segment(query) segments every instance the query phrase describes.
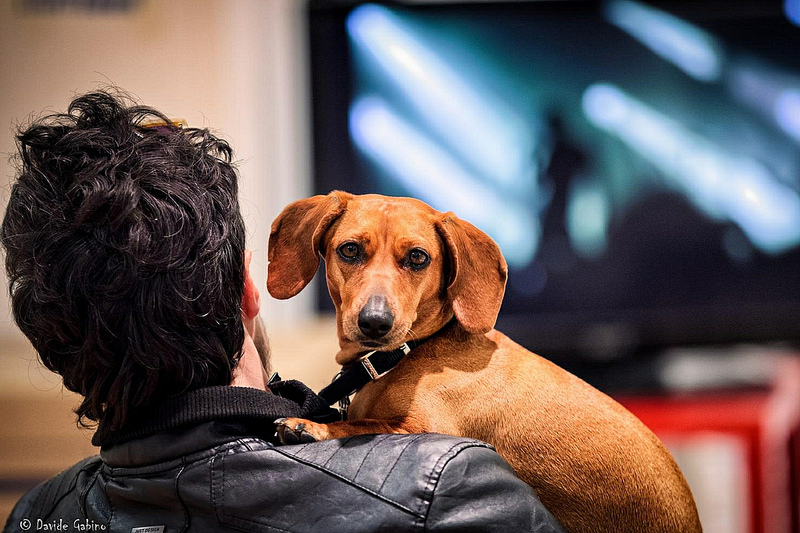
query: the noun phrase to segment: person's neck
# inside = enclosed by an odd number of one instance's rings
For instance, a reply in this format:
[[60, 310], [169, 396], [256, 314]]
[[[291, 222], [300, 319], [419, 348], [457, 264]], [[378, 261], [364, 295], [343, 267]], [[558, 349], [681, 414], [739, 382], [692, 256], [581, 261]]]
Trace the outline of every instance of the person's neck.
[[262, 390], [267, 390], [266, 383], [268, 377], [262, 364], [261, 359], [250, 334], [246, 331], [241, 358], [233, 372], [233, 378], [230, 386], [250, 387]]

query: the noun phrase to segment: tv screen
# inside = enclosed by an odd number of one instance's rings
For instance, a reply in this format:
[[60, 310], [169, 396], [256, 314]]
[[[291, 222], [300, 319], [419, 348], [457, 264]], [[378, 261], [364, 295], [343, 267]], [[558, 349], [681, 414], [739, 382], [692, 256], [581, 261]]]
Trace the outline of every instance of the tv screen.
[[[314, 186], [317, 194], [334, 190], [416, 197], [443, 211], [452, 211], [485, 231], [499, 244], [509, 264], [509, 279], [498, 328], [530, 349], [549, 357], [612, 357], [688, 345], [796, 341], [800, 336], [800, 47], [800, 1], [642, 2], [627, 0], [588, 2], [562, 0], [533, 2], [505, 1], [478, 3], [437, 2], [377, 3], [314, 1], [308, 4], [313, 108]], [[332, 308], [323, 282], [319, 294], [319, 309]]]

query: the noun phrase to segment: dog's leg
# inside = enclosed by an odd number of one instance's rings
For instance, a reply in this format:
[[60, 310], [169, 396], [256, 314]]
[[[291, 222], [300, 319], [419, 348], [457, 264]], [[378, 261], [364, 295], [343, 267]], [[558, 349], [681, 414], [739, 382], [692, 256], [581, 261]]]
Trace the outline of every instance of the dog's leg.
[[423, 428], [414, 426], [406, 420], [382, 420], [370, 419], [322, 424], [298, 418], [283, 418], [275, 421], [279, 439], [285, 444], [305, 443], [364, 434], [379, 434], [386, 433], [405, 434], [423, 432]]

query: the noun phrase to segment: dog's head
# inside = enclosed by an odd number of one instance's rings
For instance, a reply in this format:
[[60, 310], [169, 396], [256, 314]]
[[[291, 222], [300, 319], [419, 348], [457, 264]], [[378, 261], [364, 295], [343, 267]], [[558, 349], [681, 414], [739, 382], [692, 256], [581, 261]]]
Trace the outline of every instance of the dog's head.
[[395, 348], [407, 340], [423, 338], [436, 332], [454, 316], [468, 332], [485, 333], [493, 328], [501, 305], [507, 274], [506, 264], [496, 243], [483, 232], [452, 214], [439, 212], [419, 200], [371, 195], [356, 196], [336, 191], [326, 196], [316, 196], [289, 204], [273, 223], [269, 243], [268, 291], [276, 298], [285, 299], [296, 295], [311, 281], [319, 265], [319, 255], [325, 258], [328, 288], [335, 306], [341, 351], [337, 360], [343, 364], [360, 352], [377, 349], [386, 350]]

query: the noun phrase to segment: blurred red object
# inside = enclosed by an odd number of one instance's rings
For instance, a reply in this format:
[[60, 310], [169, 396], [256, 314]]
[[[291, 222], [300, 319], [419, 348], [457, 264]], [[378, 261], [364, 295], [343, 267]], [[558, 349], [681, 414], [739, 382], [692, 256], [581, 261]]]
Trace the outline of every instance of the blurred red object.
[[768, 373], [771, 377], [763, 387], [732, 390], [699, 390], [694, 392], [660, 396], [629, 396], [616, 398], [656, 433], [675, 456], [694, 493], [705, 533], [790, 533], [800, 531], [800, 380], [800, 358], [792, 355], [767, 358], [764, 363], [772, 366]]

